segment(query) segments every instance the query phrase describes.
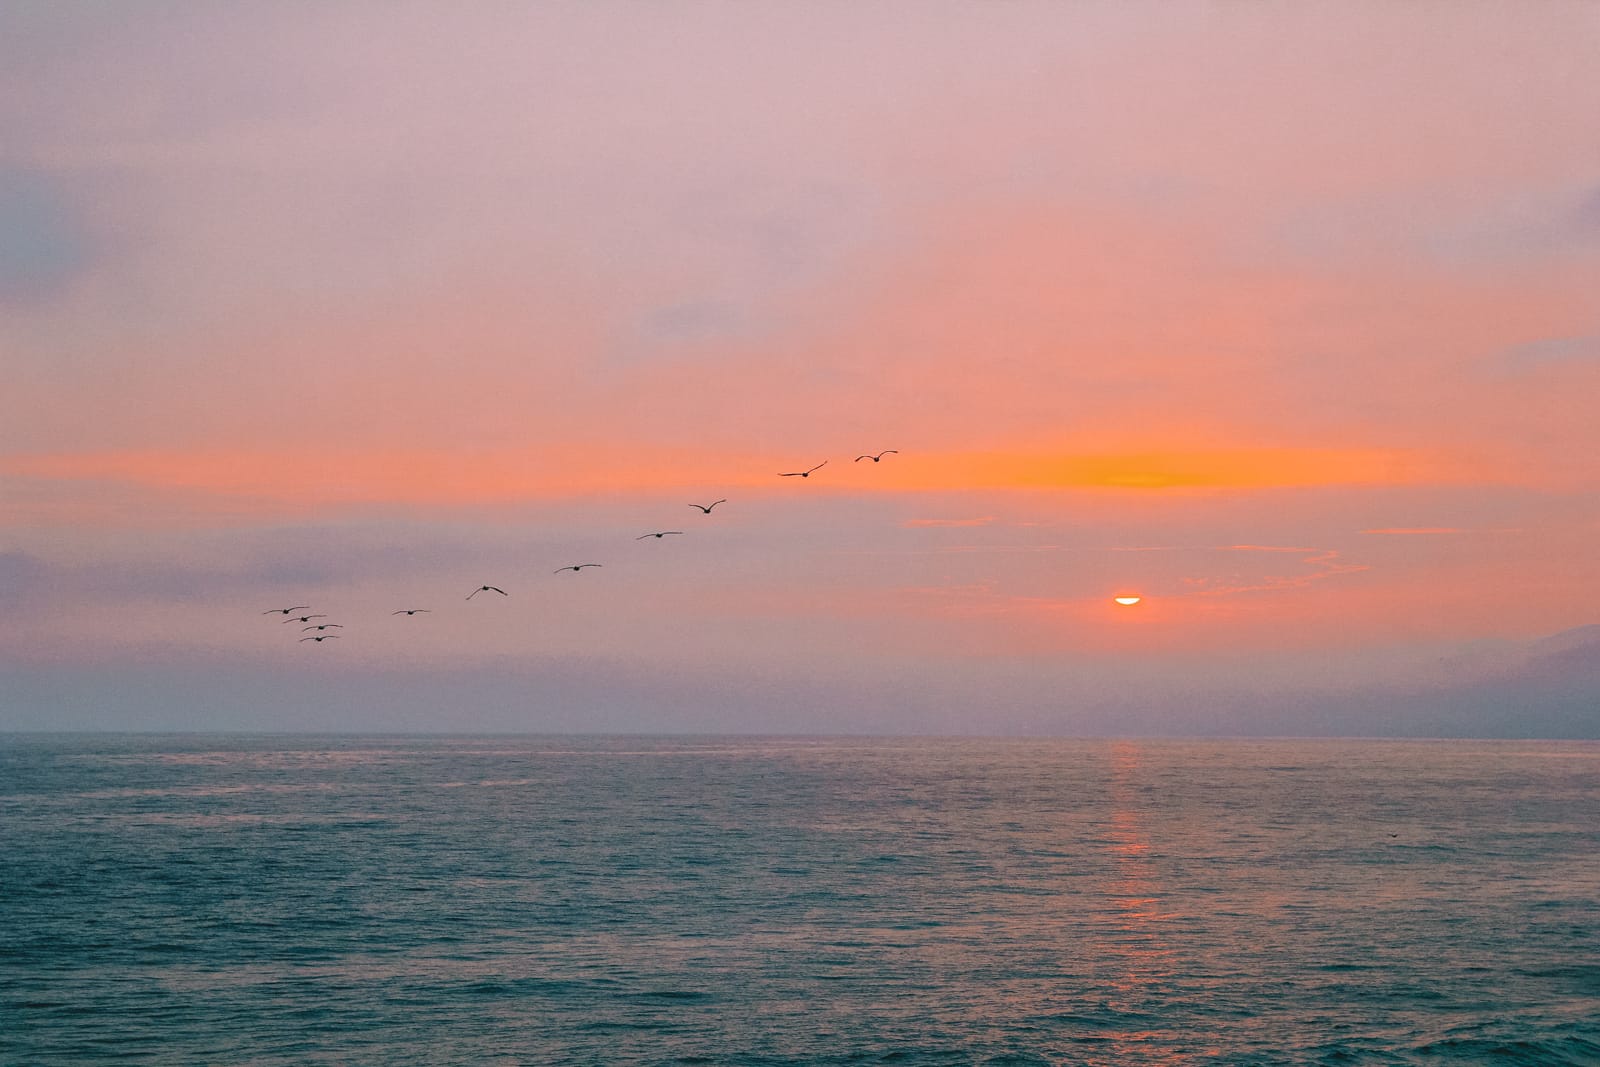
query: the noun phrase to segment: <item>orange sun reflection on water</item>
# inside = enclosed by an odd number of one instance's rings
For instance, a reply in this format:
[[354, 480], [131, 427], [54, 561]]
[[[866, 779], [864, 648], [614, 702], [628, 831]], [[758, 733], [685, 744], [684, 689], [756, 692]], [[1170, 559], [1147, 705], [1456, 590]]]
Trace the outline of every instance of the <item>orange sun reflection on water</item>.
[[[1137, 743], [1117, 742], [1110, 748], [1109, 823], [1103, 836], [1112, 861], [1112, 875], [1105, 887], [1105, 936], [1100, 944], [1112, 957], [1106, 974], [1113, 997], [1109, 1006], [1132, 1015], [1147, 1014], [1149, 1003], [1163, 996], [1163, 987], [1176, 975], [1175, 953], [1162, 928], [1177, 915], [1164, 907], [1160, 881], [1136, 787], [1142, 767], [1143, 751]], [[1190, 1053], [1159, 1048], [1158, 1043], [1171, 1038], [1170, 1032], [1131, 1028], [1113, 1033], [1128, 1049], [1138, 1047], [1142, 1062], [1177, 1066], [1194, 1062]]]

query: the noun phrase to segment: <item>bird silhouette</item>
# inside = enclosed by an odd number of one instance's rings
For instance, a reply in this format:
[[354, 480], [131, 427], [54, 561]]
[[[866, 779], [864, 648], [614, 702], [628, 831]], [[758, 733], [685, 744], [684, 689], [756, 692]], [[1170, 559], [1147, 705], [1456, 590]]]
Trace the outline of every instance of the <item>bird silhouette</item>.
[[344, 628], [342, 624], [316, 624], [303, 627], [302, 632], [309, 630], [316, 630], [321, 631], [330, 628]]
[[262, 614], [280, 614], [287, 615], [295, 611], [309, 609], [310, 606], [302, 605], [279, 609], [272, 609], [262, 612]]
[[295, 622], [299, 622], [303, 623], [307, 622], [312, 618], [327, 617], [327, 614], [309, 614], [283, 620], [284, 624]]
[[702, 505], [691, 503], [688, 506], [699, 508], [704, 514], [710, 514], [714, 507], [721, 503], [726, 502], [726, 497], [707, 505]]
[[897, 454], [897, 450], [889, 449], [876, 454], [866, 454], [856, 457], [855, 462], [859, 462], [863, 459], [870, 459], [874, 462], [880, 462], [883, 455], [890, 454]]
[[583, 563], [585, 564], [570, 565], [559, 568], [552, 573], [558, 573], [569, 570], [577, 572], [586, 567], [600, 567], [603, 565], [596, 563]]
[[668, 535], [681, 535], [683, 531], [667, 530], [641, 535], [635, 538], [636, 540], [649, 538], [653, 537], [658, 539]]
[[470, 600], [481, 592], [492, 591], [499, 593], [503, 596], [509, 596], [503, 589], [489, 585], [484, 585], [470, 593], [466, 599]]
[[824, 466], [829, 461], [826, 460], [809, 469], [804, 471], [783, 473], [779, 474], [780, 477], [787, 477], [796, 476], [806, 478], [812, 473]]
[[329, 639], [337, 639], [341, 635], [312, 635], [300, 639], [300, 641], [314, 641], [319, 643]]
[[412, 616], [418, 613], [426, 613], [431, 611], [431, 609], [402, 609], [391, 612], [391, 615], [398, 615], [403, 614], [408, 616]]

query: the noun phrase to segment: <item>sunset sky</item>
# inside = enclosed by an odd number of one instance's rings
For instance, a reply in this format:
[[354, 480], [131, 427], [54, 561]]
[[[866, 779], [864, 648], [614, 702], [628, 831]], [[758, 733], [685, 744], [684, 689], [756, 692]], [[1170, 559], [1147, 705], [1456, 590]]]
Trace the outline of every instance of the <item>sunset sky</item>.
[[[1600, 7], [1590, 3], [99, 3], [20, 0], [0, 18], [0, 728], [1599, 735], [1600, 411]], [[320, 644], [263, 610], [303, 604], [344, 628]]]

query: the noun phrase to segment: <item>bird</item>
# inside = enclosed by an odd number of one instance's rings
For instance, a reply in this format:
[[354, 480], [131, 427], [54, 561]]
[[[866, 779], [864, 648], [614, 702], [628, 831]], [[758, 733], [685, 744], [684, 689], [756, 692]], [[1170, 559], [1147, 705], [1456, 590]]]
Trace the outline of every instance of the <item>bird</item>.
[[431, 611], [431, 609], [401, 609], [390, 613], [396, 615], [404, 614], [408, 616], [412, 616], [418, 613], [426, 613]]
[[262, 612], [262, 614], [280, 614], [287, 615], [295, 611], [302, 610], [308, 610], [309, 606], [303, 605], [279, 609], [272, 609]]
[[300, 641], [310, 641], [321, 642], [330, 639], [336, 639], [341, 635], [312, 635], [300, 639]]
[[722, 498], [708, 505], [702, 505], [691, 503], [688, 506], [699, 508], [704, 514], [710, 514], [713, 508], [722, 502], [726, 502], [726, 498]]
[[327, 617], [326, 614], [309, 614], [283, 620], [284, 624], [298, 621], [302, 623], [308, 622], [312, 618], [316, 618]]
[[805, 471], [797, 472], [780, 473], [778, 476], [783, 477], [797, 476], [805, 478], [818, 469], [826, 464], [828, 460], [824, 460], [823, 462]]
[[503, 596], [509, 596], [503, 589], [489, 585], [484, 585], [470, 593], [466, 599], [469, 600], [481, 592], [492, 591], [499, 593]]
[[856, 457], [855, 462], [859, 462], [863, 459], [872, 459], [873, 462], [880, 462], [883, 455], [890, 454], [897, 454], [897, 450], [889, 449], [876, 454], [866, 454]]
[[316, 630], [321, 631], [330, 628], [344, 628], [342, 624], [316, 624], [302, 627], [302, 632], [309, 630]]
[[603, 565], [596, 563], [583, 563], [585, 564], [569, 565], [557, 569], [552, 573], [558, 573], [569, 570], [576, 572], [580, 571], [583, 567], [600, 567]]
[[658, 539], [668, 535], [681, 535], [683, 531], [667, 530], [641, 535], [635, 538], [637, 540], [653, 537]]

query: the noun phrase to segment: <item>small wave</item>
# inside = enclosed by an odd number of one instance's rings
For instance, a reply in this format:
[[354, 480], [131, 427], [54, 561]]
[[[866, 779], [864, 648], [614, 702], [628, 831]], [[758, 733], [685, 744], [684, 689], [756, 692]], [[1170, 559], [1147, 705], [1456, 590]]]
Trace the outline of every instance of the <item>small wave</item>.
[[684, 1029], [681, 1025], [662, 1019], [653, 1017], [644, 1019], [605, 1019], [593, 1020], [581, 1025], [579, 1029], [586, 1032], [629, 1031], [643, 1031], [665, 1033], [677, 1032]]
[[1504, 1041], [1484, 1038], [1445, 1039], [1420, 1046], [1415, 1050], [1419, 1056], [1442, 1058], [1445, 1062], [1477, 1063], [1491, 1062], [1520, 1067], [1587, 1067], [1600, 1061], [1600, 1044], [1580, 1037], [1543, 1041], [1517, 1040]]
[[593, 992], [590, 984], [586, 982], [535, 977], [515, 978], [483, 978], [455, 986], [454, 992], [467, 997], [487, 999], [520, 998], [532, 996], [561, 997], [585, 995]]
[[661, 989], [641, 991], [632, 995], [633, 999], [653, 1001], [693, 1002], [714, 1000], [711, 994], [700, 990]]
[[1577, 964], [1537, 968], [1518, 968], [1515, 973], [1527, 977], [1553, 979], [1570, 982], [1585, 992], [1600, 993], [1600, 964], [1575, 963]]
[[1070, 1027], [1080, 1027], [1093, 1030], [1121, 1030], [1130, 1027], [1154, 1027], [1159, 1021], [1156, 1016], [1144, 1012], [1122, 1011], [1108, 1007], [1103, 1007], [1093, 1013], [1077, 1012], [1062, 1013], [1048, 1016], [1048, 1022]]

